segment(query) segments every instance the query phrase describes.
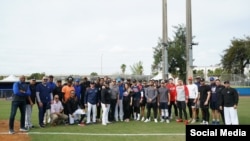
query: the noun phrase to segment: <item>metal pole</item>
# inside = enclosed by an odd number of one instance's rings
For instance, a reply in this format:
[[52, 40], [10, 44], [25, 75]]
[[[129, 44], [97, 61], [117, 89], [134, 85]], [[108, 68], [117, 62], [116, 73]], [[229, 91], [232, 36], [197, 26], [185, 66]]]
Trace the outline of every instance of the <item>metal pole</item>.
[[193, 65], [192, 50], [192, 25], [191, 8], [191, 0], [186, 0], [186, 54], [187, 58], [186, 63], [186, 80], [188, 80], [188, 77], [193, 77], [193, 73], [192, 69]]
[[162, 9], [163, 20], [162, 27], [163, 25], [162, 38], [163, 41], [162, 46], [162, 61], [163, 59], [162, 76], [163, 80], [166, 80], [168, 77], [168, 55], [167, 48], [168, 42], [167, 44], [168, 40], [167, 42], [168, 34], [168, 32], [167, 27], [168, 29], [167, 22], [167, 0], [162, 0], [162, 7], [163, 11]]

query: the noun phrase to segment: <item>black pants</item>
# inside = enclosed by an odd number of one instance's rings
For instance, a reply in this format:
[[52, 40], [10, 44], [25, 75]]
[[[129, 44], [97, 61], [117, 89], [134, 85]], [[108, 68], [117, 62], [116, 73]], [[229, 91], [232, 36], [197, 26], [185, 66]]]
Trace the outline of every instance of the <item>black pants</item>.
[[26, 105], [26, 101], [12, 101], [11, 107], [11, 111], [9, 121], [9, 128], [10, 130], [14, 130], [14, 122], [16, 113], [18, 108], [19, 108], [19, 109], [21, 113], [20, 124], [20, 128], [25, 128], [25, 119]]
[[124, 98], [123, 96], [123, 107], [124, 115], [124, 119], [130, 119], [130, 98]]
[[154, 118], [157, 118], [157, 103], [155, 102], [153, 103], [147, 103], [147, 119], [149, 119], [151, 114], [151, 108], [153, 108]]
[[117, 99], [111, 99], [110, 107], [108, 119], [110, 121], [114, 121], [115, 107], [116, 107]]
[[179, 118], [182, 119], [182, 112], [184, 113], [184, 117], [186, 121], [187, 119], [187, 115], [186, 106], [186, 102], [184, 101], [177, 101], [177, 106], [179, 110]]
[[172, 105], [174, 107], [174, 111], [176, 118], [178, 116], [178, 112], [177, 105], [176, 106], [175, 101], [170, 101], [169, 110], [168, 108], [169, 113], [169, 117], [171, 117], [172, 111]]
[[100, 119], [101, 115], [100, 117], [101, 113], [101, 104], [100, 102], [97, 106], [97, 114], [96, 118], [99, 119]]

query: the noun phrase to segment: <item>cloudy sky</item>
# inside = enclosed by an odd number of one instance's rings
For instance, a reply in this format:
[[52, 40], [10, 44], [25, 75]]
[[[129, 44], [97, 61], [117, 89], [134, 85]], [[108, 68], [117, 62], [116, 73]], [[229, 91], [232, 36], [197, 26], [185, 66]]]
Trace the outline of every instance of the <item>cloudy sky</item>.
[[[126, 64], [127, 68], [126, 73], [131, 74], [130, 66], [140, 61], [143, 61], [144, 74], [150, 74], [153, 61], [153, 49], [157, 44], [159, 37], [162, 37], [162, 0], [0, 0], [0, 74], [30, 74], [36, 72], [50, 74], [76, 74], [87, 75], [94, 71], [100, 74], [114, 74], [121, 73], [120, 68], [121, 64]], [[207, 66], [214, 65], [220, 62], [220, 56], [226, 48], [230, 45], [230, 41], [234, 38], [243, 38], [250, 35], [250, 17], [249, 0], [192, 0], [192, 32], [195, 37], [194, 41], [200, 44], [194, 47], [193, 53], [195, 66]], [[173, 26], [181, 24], [185, 25], [186, 18], [185, 9], [186, 0], [168, 0], [168, 31], [169, 38], [173, 39]]]

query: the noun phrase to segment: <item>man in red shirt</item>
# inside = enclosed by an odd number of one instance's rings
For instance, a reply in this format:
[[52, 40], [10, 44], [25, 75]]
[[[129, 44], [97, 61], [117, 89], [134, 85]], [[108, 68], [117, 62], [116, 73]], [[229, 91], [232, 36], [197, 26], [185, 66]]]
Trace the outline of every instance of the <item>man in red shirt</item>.
[[176, 98], [176, 85], [174, 83], [172, 78], [170, 78], [168, 84], [166, 86], [169, 91], [170, 95], [170, 103], [169, 108], [168, 112], [169, 110], [169, 116], [171, 120], [172, 118], [172, 113], [171, 115], [172, 110], [172, 106], [174, 106], [174, 111], [176, 120], [178, 117], [178, 112], [176, 102], [175, 104]]

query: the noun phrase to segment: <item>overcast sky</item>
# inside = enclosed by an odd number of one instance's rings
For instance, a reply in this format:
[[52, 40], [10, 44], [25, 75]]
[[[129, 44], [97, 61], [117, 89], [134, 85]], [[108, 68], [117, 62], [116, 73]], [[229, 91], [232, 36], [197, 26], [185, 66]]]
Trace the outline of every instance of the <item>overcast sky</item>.
[[[153, 49], [157, 44], [159, 37], [162, 37], [162, 0], [0, 0], [0, 74], [30, 74], [36, 72], [50, 74], [74, 74], [87, 75], [94, 71], [100, 74], [114, 74], [121, 73], [120, 67], [122, 63], [127, 65], [126, 73], [131, 74], [130, 66], [140, 61], [143, 61], [144, 74], [151, 74], [151, 65], [153, 62]], [[200, 44], [194, 47], [193, 53], [195, 66], [207, 66], [214, 65], [219, 63], [224, 49], [228, 48], [233, 37], [242, 38], [250, 35], [250, 0], [192, 0], [192, 32], [195, 37], [194, 41]], [[173, 39], [173, 26], [181, 24], [185, 25], [186, 17], [185, 10], [186, 0], [168, 0], [168, 32], [169, 38]]]

